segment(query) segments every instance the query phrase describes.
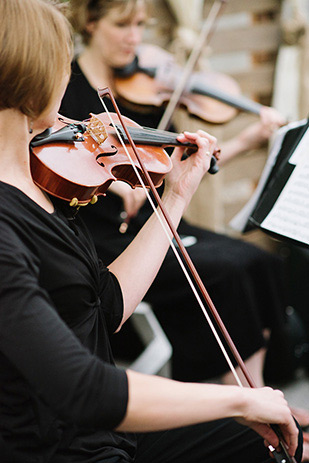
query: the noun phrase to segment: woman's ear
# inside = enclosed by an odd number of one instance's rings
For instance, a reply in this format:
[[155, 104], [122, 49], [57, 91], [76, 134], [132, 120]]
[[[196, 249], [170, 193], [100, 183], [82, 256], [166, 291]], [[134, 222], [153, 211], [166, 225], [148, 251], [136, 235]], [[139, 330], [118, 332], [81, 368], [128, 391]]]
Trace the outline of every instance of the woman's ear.
[[97, 21], [91, 21], [87, 23], [85, 28], [88, 34], [91, 35], [92, 35], [95, 30], [97, 23]]

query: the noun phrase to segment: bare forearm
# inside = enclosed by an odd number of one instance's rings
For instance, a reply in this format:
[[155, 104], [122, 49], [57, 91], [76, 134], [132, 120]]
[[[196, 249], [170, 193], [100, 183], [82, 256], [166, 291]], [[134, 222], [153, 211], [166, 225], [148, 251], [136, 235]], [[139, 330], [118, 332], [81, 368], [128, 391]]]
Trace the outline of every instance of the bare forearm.
[[225, 142], [221, 145], [221, 152], [219, 164], [223, 165], [238, 155], [250, 150], [255, 149], [259, 147], [265, 142], [265, 138], [261, 132], [261, 123], [255, 123], [245, 129], [236, 136], [229, 140]]
[[[129, 246], [109, 267], [112, 272], [116, 275], [121, 286], [124, 297], [124, 321], [134, 310], [137, 305], [142, 299], [156, 275], [161, 265], [169, 246], [169, 241], [157, 216], [153, 214]], [[164, 205], [175, 227], [177, 227], [184, 210], [184, 202], [171, 192], [164, 196]], [[160, 216], [162, 217], [161, 211], [159, 211]]]
[[220, 156], [219, 165], [223, 165], [238, 155], [243, 153], [249, 149], [251, 149], [250, 148], [246, 142], [241, 137], [237, 136], [221, 144], [221, 152]]
[[219, 164], [222, 165], [236, 156], [250, 150], [259, 148], [269, 140], [274, 130], [281, 126], [283, 122], [283, 120], [279, 114], [271, 108], [264, 107], [261, 116], [261, 120], [243, 129], [239, 134], [221, 145], [221, 154]]
[[129, 390], [129, 396], [126, 415], [117, 429], [121, 431], [144, 432], [170, 429], [225, 418], [235, 418], [241, 423], [250, 427], [260, 434], [263, 439], [276, 448], [279, 444], [278, 438], [268, 424], [279, 424], [283, 437], [289, 448], [290, 455], [294, 455], [297, 445], [298, 431], [290, 410], [282, 392], [267, 387], [254, 389], [223, 385], [184, 383], [154, 376], [150, 376], [131, 371], [127, 371]]
[[236, 386], [227, 386], [204, 384], [182, 383], [158, 377], [150, 376], [128, 371], [129, 387], [129, 402], [126, 416], [118, 429], [124, 431], [151, 431], [168, 429], [228, 417], [236, 416], [239, 412], [241, 401], [240, 389]]

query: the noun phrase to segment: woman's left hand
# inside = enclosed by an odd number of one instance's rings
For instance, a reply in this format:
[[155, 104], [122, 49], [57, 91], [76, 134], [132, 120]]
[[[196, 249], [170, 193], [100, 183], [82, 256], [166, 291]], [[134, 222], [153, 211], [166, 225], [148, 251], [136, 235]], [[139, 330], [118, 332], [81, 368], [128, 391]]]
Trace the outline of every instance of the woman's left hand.
[[184, 152], [184, 147], [176, 147], [172, 156], [173, 167], [170, 173], [166, 176], [165, 187], [165, 192], [168, 191], [173, 193], [182, 198], [187, 206], [196, 190], [203, 176], [209, 170], [212, 155], [217, 148], [218, 150], [216, 138], [201, 130], [200, 130], [195, 133], [185, 132], [176, 138], [181, 142], [187, 142], [196, 144], [198, 148], [196, 152], [195, 152], [185, 160], [181, 160]]

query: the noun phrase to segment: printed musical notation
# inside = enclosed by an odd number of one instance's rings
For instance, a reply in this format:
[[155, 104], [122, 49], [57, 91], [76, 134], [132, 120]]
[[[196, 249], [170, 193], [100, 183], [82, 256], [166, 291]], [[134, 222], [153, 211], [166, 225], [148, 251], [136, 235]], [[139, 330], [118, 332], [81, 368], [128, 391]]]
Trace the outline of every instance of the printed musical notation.
[[273, 207], [261, 224], [261, 227], [270, 231], [309, 245], [309, 132], [307, 131], [291, 158], [289, 162], [297, 165], [279, 196]]

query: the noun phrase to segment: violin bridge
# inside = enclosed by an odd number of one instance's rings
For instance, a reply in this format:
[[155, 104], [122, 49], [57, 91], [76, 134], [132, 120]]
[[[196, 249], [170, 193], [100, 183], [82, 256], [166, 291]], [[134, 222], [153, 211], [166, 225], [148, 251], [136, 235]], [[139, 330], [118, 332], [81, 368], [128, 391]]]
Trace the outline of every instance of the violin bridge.
[[108, 135], [104, 124], [99, 118], [99, 117], [94, 114], [90, 113], [91, 118], [90, 119], [87, 124], [87, 131], [90, 135], [99, 145], [101, 144], [107, 139]]

